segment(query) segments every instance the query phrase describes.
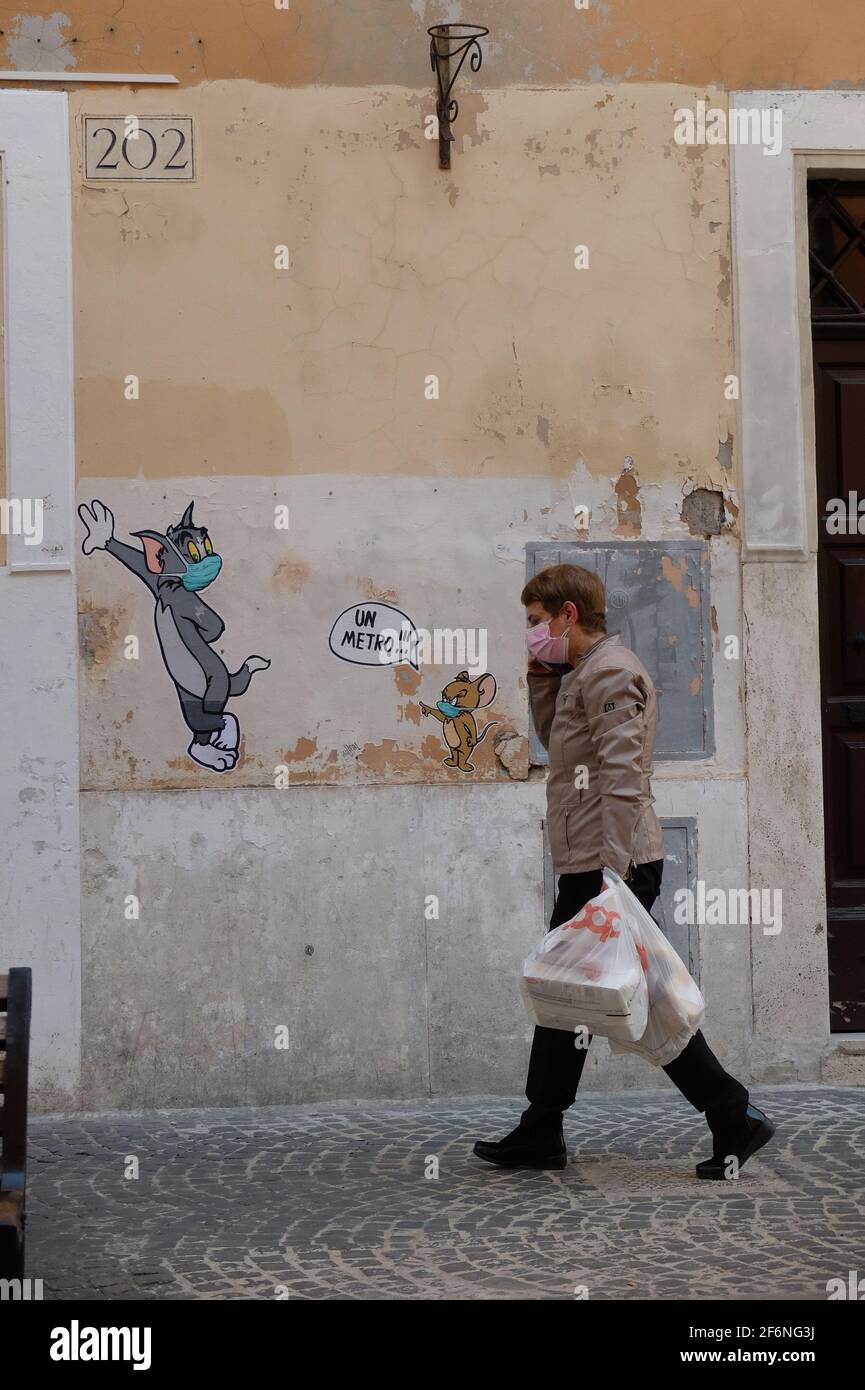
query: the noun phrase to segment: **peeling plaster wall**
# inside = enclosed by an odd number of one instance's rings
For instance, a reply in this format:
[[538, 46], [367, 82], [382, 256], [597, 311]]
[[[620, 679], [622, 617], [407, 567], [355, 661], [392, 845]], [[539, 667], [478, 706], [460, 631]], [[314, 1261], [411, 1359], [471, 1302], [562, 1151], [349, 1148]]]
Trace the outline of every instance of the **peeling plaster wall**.
[[[177, 73], [181, 88], [71, 90], [79, 499], [103, 498], [115, 512], [118, 537], [176, 520], [192, 496], [226, 563], [208, 599], [227, 622], [218, 646], [232, 670], [252, 651], [273, 659], [236, 705], [245, 737], [238, 769], [221, 778], [193, 766], [174, 691], [159, 658], [147, 590], [100, 552], [78, 562], [81, 748], [83, 1047], [81, 1104], [91, 1107], [312, 1100], [321, 1097], [520, 1090], [530, 1038], [513, 973], [542, 928], [543, 773], [529, 768], [521, 590], [527, 541], [710, 537], [716, 756], [657, 767], [659, 813], [697, 819], [698, 876], [732, 888], [748, 882], [743, 661], [724, 659], [723, 638], [742, 635], [735, 404], [723, 395], [732, 360], [728, 151], [675, 145], [674, 112], [699, 100], [725, 106], [724, 86], [819, 82], [830, 67], [857, 83], [854, 50], [811, 35], [808, 6], [766, 4], [761, 31], [741, 38], [742, 14], [717, 6], [683, 7], [674, 24], [644, 3], [555, 14], [480, 4], [493, 29], [482, 77], [465, 82], [451, 172], [440, 173], [422, 124], [433, 107], [423, 25], [443, 16], [430, 6], [341, 8], [292, 0], [290, 12], [224, 3], [186, 6], [73, 6], [48, 17], [26, 6], [2, 26], [10, 66]], [[371, 669], [338, 662], [326, 647], [331, 623], [346, 606], [376, 599], [397, 604], [423, 628], [483, 628], [499, 690], [478, 724], [499, 723], [476, 754], [473, 779], [445, 768], [440, 726], [419, 716], [457, 668]], [[748, 933], [733, 928], [700, 933], [710, 1042], [733, 1070], [775, 1080], [820, 1074], [820, 1009], [789, 1043], [789, 1016], [773, 1018], [769, 1040], [754, 1039]], [[87, 185], [82, 176], [82, 116], [127, 112], [192, 115], [199, 163], [196, 183]], [[599, 1088], [667, 1084], [664, 1076], [595, 1043], [584, 1083]], [[290, 506], [290, 531], [273, 529], [274, 504]], [[291, 270], [274, 270], [274, 247], [289, 246]], [[425, 895], [440, 896], [441, 919], [424, 919]], [[272, 1047], [280, 1022], [291, 1032], [288, 1054]], [[142, 383], [138, 402], [122, 395], [128, 373]], [[140, 897], [141, 920], [125, 920], [127, 895]], [[139, 661], [122, 655], [128, 634], [141, 639]], [[427, 375], [439, 376], [440, 399], [424, 399]], [[589, 530], [574, 531], [576, 505], [589, 510]], [[585, 245], [591, 269], [574, 269], [575, 247]], [[274, 788], [276, 765], [289, 767], [289, 787]]]
[[[496, 1092], [513, 1095], [522, 1089], [531, 1036], [516, 980], [521, 962], [544, 931], [541, 864], [544, 787], [538, 782], [475, 792], [469, 787], [325, 789], [300, 788], [285, 797], [252, 789], [214, 798], [203, 792], [83, 795], [83, 854], [88, 908], [84, 923], [84, 1107], [96, 1108], [243, 1103], [296, 1103], [324, 1098]], [[749, 1010], [747, 930], [705, 933], [703, 987], [710, 1004], [709, 1038], [731, 1068], [749, 1073]], [[714, 880], [736, 886], [744, 872], [744, 787], [738, 778], [713, 786], [701, 781], [658, 785], [659, 810], [698, 816], [707, 842], [702, 864]], [[662, 1073], [636, 1058], [613, 1057], [604, 1039], [594, 1041], [587, 1061], [584, 1089], [622, 1089], [672, 1085]], [[119, 907], [127, 890], [141, 894], [141, 921], [126, 923]], [[439, 895], [439, 920], [425, 920], [424, 895]], [[289, 1027], [289, 1049], [274, 1049], [274, 1028]], [[135, 843], [134, 886], [126, 870]]]
[[[116, 639], [129, 621], [90, 644], [82, 671], [82, 746], [88, 790], [82, 796], [84, 887], [84, 1104], [95, 1107], [182, 1103], [192, 1095], [210, 1102], [284, 1102], [321, 1097], [519, 1090], [530, 1037], [513, 973], [542, 930], [542, 780], [524, 765], [508, 770], [488, 745], [478, 752], [476, 786], [440, 766], [445, 747], [408, 717], [415, 678], [339, 664], [324, 646], [327, 618], [350, 582], [400, 603], [421, 623], [439, 602], [450, 616], [490, 615], [490, 667], [501, 675], [501, 707], [524, 745], [527, 733], [520, 592], [527, 539], [574, 537], [568, 484], [444, 480], [432, 527], [424, 527], [421, 480], [291, 479], [307, 527], [287, 565], [293, 587], [249, 611], [224, 604], [232, 649], [254, 645], [274, 654], [274, 669], [236, 705], [246, 730], [247, 754], [231, 779], [191, 773], [178, 755], [166, 770], [151, 750], [171, 743], [180, 755], [186, 741], [172, 692], [144, 631], [140, 672], [118, 655]], [[700, 874], [713, 883], [744, 883], [746, 827], [740, 665], [719, 655], [722, 636], [741, 633], [738, 545], [730, 534], [711, 542], [717, 751], [708, 762], [659, 765], [655, 785], [660, 814], [697, 819]], [[750, 1073], [750, 965], [746, 931], [702, 931], [702, 984], [710, 1003], [712, 1043], [733, 1068]], [[662, 1076], [598, 1043], [591, 1053], [584, 1084], [601, 1089], [667, 1084]], [[681, 486], [673, 481], [646, 487], [645, 537], [684, 535]], [[594, 539], [614, 535], [617, 500], [612, 481], [576, 474], [592, 506]], [[248, 536], [258, 494], [270, 500], [269, 480], [246, 480], [239, 534]], [[274, 750], [291, 744], [291, 784], [276, 791], [268, 774]], [[434, 699], [446, 673], [424, 667], [416, 694]], [[292, 1038], [289, 1056], [273, 1051], [272, 1029], [285, 1020]], [[124, 511], [141, 497], [142, 485], [117, 482]], [[131, 892], [141, 901], [141, 920], [126, 923], [122, 905]], [[439, 920], [426, 921], [423, 902], [430, 893], [439, 897]], [[265, 623], [273, 645], [245, 640], [258, 622]], [[308, 650], [301, 626], [310, 620], [322, 640]], [[465, 521], [456, 535], [446, 525], [456, 506]], [[461, 598], [442, 563], [461, 570]], [[396, 573], [407, 579], [386, 591], [382, 577]], [[133, 682], [153, 695], [143, 707]], [[214, 499], [227, 480], [210, 480]], [[264, 575], [281, 568], [270, 556]]]
[[[674, 111], [699, 97], [695, 90], [656, 87], [489, 93], [462, 102], [453, 170], [440, 174], [433, 144], [422, 137], [424, 103], [405, 89], [288, 91], [235, 81], [176, 93], [139, 92], [135, 110], [193, 115], [199, 144], [199, 184], [77, 186], [74, 198], [77, 287], [78, 451], [81, 475], [168, 478], [187, 473], [567, 477], [580, 458], [597, 478], [617, 474], [631, 455], [641, 484], [672, 475], [722, 487], [731, 476], [718, 460], [720, 442], [735, 432], [734, 404], [724, 399], [723, 380], [731, 361], [728, 152], [673, 144]], [[118, 113], [117, 94], [90, 90], [71, 97], [76, 167], [81, 167], [81, 115]], [[129, 371], [141, 377], [141, 400], [131, 406], [119, 385]], [[274, 247], [289, 247], [291, 270], [274, 270]], [[590, 269], [575, 270], [574, 246], [589, 247]], [[427, 375], [439, 376], [440, 399], [424, 399]]]
[[[447, 752], [437, 723], [420, 715], [419, 700], [433, 705], [461, 664], [365, 667], [337, 659], [327, 645], [331, 624], [346, 607], [377, 599], [395, 604], [422, 629], [480, 629], [498, 688], [493, 704], [477, 714], [480, 730], [491, 719], [527, 747], [524, 617], [518, 598], [525, 579], [525, 542], [575, 538], [570, 497], [575, 488], [592, 510], [592, 526], [584, 538], [599, 540], [617, 535], [613, 484], [578, 471], [568, 483], [440, 479], [433, 490], [424, 480], [328, 477], [269, 479], [184, 478], [158, 487], [107, 478], [82, 481], [80, 497], [109, 499], [116, 514], [118, 538], [143, 527], [162, 528], [192, 497], [224, 560], [223, 572], [205, 597], [227, 623], [217, 648], [232, 671], [253, 651], [273, 662], [232, 705], [241, 720], [245, 741], [242, 759], [229, 778], [199, 769], [185, 755], [188, 736], [154, 633], [153, 600], [141, 582], [101, 551], [78, 566], [82, 783], [88, 790], [217, 787], [221, 795], [238, 784], [273, 788], [277, 766], [287, 765], [291, 783], [463, 782], [463, 773], [442, 766]], [[716, 721], [724, 731], [719, 756], [730, 766], [741, 765], [739, 666], [715, 655]], [[672, 481], [646, 487], [644, 540], [689, 535], [679, 516], [682, 488]], [[489, 736], [474, 753], [475, 781], [525, 779], [528, 765], [504, 767]], [[712, 602], [718, 610], [726, 587], [736, 579], [736, 541], [728, 534], [715, 542]], [[273, 498], [288, 498], [297, 525], [287, 533], [273, 530]], [[127, 660], [123, 646], [130, 635], [139, 639], [139, 659]], [[733, 605], [723, 632], [739, 632]]]
[[[9, 66], [47, 71], [168, 72], [187, 85], [242, 77], [273, 85], [354, 86], [367, 83], [426, 88], [430, 80], [427, 26], [461, 19], [461, 7], [452, 0], [369, 0], [358, 6], [335, 5], [329, 0], [285, 0], [287, 8], [278, 10], [272, 0], [241, 4], [228, 0], [128, 0], [119, 7], [111, 0], [64, 0], [61, 9], [22, 0], [8, 7], [0, 40]], [[819, 24], [819, 13], [808, 0], [761, 0], [758, 15], [748, 0], [725, 4], [718, 0], [588, 0], [587, 9], [577, 10], [571, 0], [533, 6], [502, 0], [474, 0], [471, 21], [491, 28], [485, 44], [485, 68], [497, 86], [611, 82], [714, 83], [730, 88], [865, 86], [865, 20], [859, 0], [833, 0], [831, 24]]]
[[[672, 142], [673, 112], [699, 92], [658, 86], [467, 94], [451, 174], [441, 175], [421, 127], [427, 99], [409, 88], [288, 90], [235, 80], [173, 93], [172, 111], [194, 116], [200, 155], [197, 184], [74, 188], [80, 499], [103, 498], [115, 512], [118, 536], [175, 521], [192, 496], [226, 564], [208, 599], [227, 622], [218, 646], [232, 670], [252, 651], [274, 662], [235, 704], [245, 738], [239, 767], [224, 778], [198, 769], [152, 631], [152, 604], [142, 584], [100, 552], [78, 564], [83, 811], [84, 1104], [105, 1106], [519, 1089], [531, 1034], [515, 992], [514, 970], [541, 930], [543, 779], [529, 770], [522, 607], [527, 541], [691, 536], [704, 511], [684, 499], [696, 487], [720, 494], [722, 520], [712, 539], [716, 757], [658, 768], [657, 795], [665, 814], [696, 816], [701, 873], [744, 882], [745, 806], [741, 663], [719, 655], [740, 614], [734, 405], [723, 396], [731, 361], [727, 152], [681, 150]], [[422, 628], [483, 628], [498, 692], [478, 722], [499, 721], [476, 755], [473, 779], [445, 767], [440, 726], [420, 716], [419, 700], [433, 704], [457, 666], [369, 669], [337, 661], [326, 645], [331, 623], [347, 605], [377, 599], [398, 605]], [[732, 934], [704, 942], [704, 987], [712, 1003], [713, 1043], [741, 1071], [750, 1067], [748, 943]], [[667, 1082], [599, 1044], [592, 1050], [586, 1085], [617, 1088]], [[80, 168], [81, 116], [119, 111], [116, 94], [93, 90], [72, 95], [73, 159]], [[272, 1048], [272, 1028], [285, 1020], [294, 1039], [287, 1059]], [[138, 112], [167, 110], [165, 93], [137, 93]], [[141, 898], [141, 921], [123, 925], [126, 895]], [[291, 271], [273, 271], [276, 245], [290, 246]], [[273, 529], [273, 505], [290, 506], [290, 530]], [[441, 920], [424, 920], [425, 895], [440, 896]], [[122, 398], [127, 373], [140, 376], [140, 400]], [[590, 271], [573, 268], [576, 245], [590, 247]], [[590, 510], [588, 531], [574, 532], [574, 506]], [[125, 660], [123, 639], [139, 636], [140, 660]], [[440, 400], [423, 397], [428, 374], [440, 376]], [[274, 788], [276, 766], [289, 767], [289, 787]]]

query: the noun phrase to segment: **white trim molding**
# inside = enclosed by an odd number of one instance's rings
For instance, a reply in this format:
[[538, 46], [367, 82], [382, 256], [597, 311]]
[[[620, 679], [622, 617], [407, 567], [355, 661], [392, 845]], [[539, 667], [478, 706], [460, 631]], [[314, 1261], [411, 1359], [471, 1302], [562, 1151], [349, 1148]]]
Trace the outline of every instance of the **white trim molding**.
[[751, 1071], [756, 1080], [819, 1078], [834, 1048], [829, 1013], [820, 690], [815, 432], [808, 254], [807, 181], [809, 170], [865, 168], [865, 92], [758, 92], [731, 93], [731, 107], [772, 112], [771, 129], [781, 124], [779, 154], [764, 156], [762, 143], [731, 146], [734, 307], [742, 496], [742, 578], [748, 786], [748, 859], [750, 884], [782, 887], [785, 907], [783, 942], [752, 927], [751, 957], [754, 1030]]
[[77, 1105], [80, 1085], [81, 1007], [78, 658], [73, 519], [74, 473], [69, 136], [66, 92], [0, 91], [0, 150], [3, 166], [6, 348], [7, 496], [44, 500], [42, 544], [27, 545], [22, 534], [7, 536], [9, 568], [0, 568], [0, 696], [6, 736], [0, 742], [0, 838], [5, 850], [2, 872], [3, 916], [0, 951], [4, 962], [32, 966], [34, 990], [30, 1072], [34, 1108], [55, 1110]]
[[23, 534], [8, 536], [8, 558], [11, 570], [69, 570], [71, 559], [74, 482], [74, 402], [69, 132], [67, 95], [59, 92], [0, 91], [0, 150], [4, 173], [4, 250], [7, 446], [6, 492], [9, 497], [42, 499], [43, 533], [41, 544], [29, 544]]
[[50, 83], [99, 83], [131, 85], [168, 84], [178, 84], [179, 80], [176, 76], [165, 74], [116, 73], [98, 72], [52, 71], [37, 70], [31, 71], [5, 70], [0, 72], [0, 83], [13, 82], [21, 82], [31, 84], [39, 82]]
[[809, 169], [837, 167], [865, 169], [865, 93], [850, 91], [731, 92], [730, 107], [753, 109], [774, 108], [782, 115], [781, 151], [776, 155], [765, 154], [761, 143], [731, 145], [731, 178], [736, 358], [740, 385], [739, 430], [743, 509], [743, 560], [806, 560], [816, 549], [815, 463], [808, 262], [806, 181]]

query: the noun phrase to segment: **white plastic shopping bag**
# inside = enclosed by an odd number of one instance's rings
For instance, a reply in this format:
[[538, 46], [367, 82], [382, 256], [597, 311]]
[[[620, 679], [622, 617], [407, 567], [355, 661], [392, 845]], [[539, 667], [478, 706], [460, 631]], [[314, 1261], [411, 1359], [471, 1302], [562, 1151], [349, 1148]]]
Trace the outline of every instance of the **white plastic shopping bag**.
[[617, 888], [611, 884], [568, 922], [549, 932], [524, 962], [520, 985], [527, 1010], [539, 1026], [573, 1032], [582, 1025], [590, 1032], [626, 1043], [639, 1039], [646, 1030], [648, 1010], [647, 977], [640, 960], [634, 936], [625, 923]]
[[613, 1052], [635, 1052], [657, 1066], [666, 1066], [678, 1056], [703, 1022], [705, 1007], [703, 996], [676, 951], [624, 881], [611, 871], [605, 871], [604, 885], [614, 893], [617, 907], [631, 932], [646, 975], [649, 1008], [646, 1030], [638, 1040], [610, 1038]]

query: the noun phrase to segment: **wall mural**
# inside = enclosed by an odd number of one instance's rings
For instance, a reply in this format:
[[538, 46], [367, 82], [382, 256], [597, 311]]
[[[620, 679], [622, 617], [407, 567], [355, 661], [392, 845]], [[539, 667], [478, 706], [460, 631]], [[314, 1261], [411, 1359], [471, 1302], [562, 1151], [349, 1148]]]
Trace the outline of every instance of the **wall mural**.
[[178, 525], [169, 525], [165, 533], [147, 529], [131, 533], [141, 540], [142, 550], [115, 540], [113, 514], [103, 502], [94, 499], [90, 506], [82, 504], [77, 511], [87, 533], [81, 545], [85, 555], [102, 548], [143, 581], [155, 598], [154, 613], [155, 628], [165, 666], [176, 688], [183, 717], [193, 736], [187, 752], [196, 763], [215, 772], [231, 772], [238, 760], [242, 732], [237, 717], [226, 710], [227, 701], [246, 692], [253, 674], [270, 666], [270, 660], [256, 655], [249, 656], [233, 674], [212, 647], [226, 628], [220, 616], [197, 595], [214, 582], [222, 569], [222, 559], [215, 551], [206, 527], [195, 525], [191, 501]]
[[[418, 671], [422, 662], [431, 658], [436, 661], [436, 634], [418, 629], [411, 618], [392, 605], [376, 601], [356, 604], [340, 613], [333, 624], [329, 637], [329, 649], [342, 660], [365, 666], [390, 666], [406, 663]], [[444, 765], [468, 774], [476, 772], [470, 758], [474, 750], [500, 721], [489, 721], [479, 736], [474, 711], [492, 704], [498, 685], [489, 671], [472, 680], [467, 669], [463, 670], [445, 686], [434, 708], [423, 702], [418, 702], [423, 717], [431, 716], [441, 722], [443, 738], [450, 754], [442, 760]], [[400, 619], [399, 627], [387, 627], [395, 618]], [[455, 635], [447, 629], [448, 637]]]
[[492, 674], [486, 673], [474, 680], [470, 679], [467, 671], [462, 671], [442, 689], [442, 697], [433, 708], [421, 701], [420, 708], [424, 717], [431, 716], [443, 723], [443, 739], [450, 750], [450, 756], [443, 759], [443, 765], [456, 768], [465, 773], [471, 773], [475, 770], [470, 760], [474, 749], [483, 741], [489, 731], [502, 721], [488, 721], [479, 737], [474, 711], [492, 703], [496, 693], [496, 682]]

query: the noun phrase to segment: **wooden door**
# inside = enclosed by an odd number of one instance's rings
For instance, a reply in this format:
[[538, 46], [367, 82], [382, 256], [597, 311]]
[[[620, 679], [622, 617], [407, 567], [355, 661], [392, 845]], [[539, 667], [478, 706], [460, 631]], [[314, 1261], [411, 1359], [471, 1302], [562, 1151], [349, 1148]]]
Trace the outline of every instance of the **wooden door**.
[[[865, 341], [857, 335], [843, 340], [817, 338], [814, 343], [814, 365], [819, 523], [818, 573], [830, 1008], [833, 1032], [865, 1031]], [[838, 502], [844, 503], [840, 530]], [[856, 508], [860, 498], [863, 505], [861, 519]]]

